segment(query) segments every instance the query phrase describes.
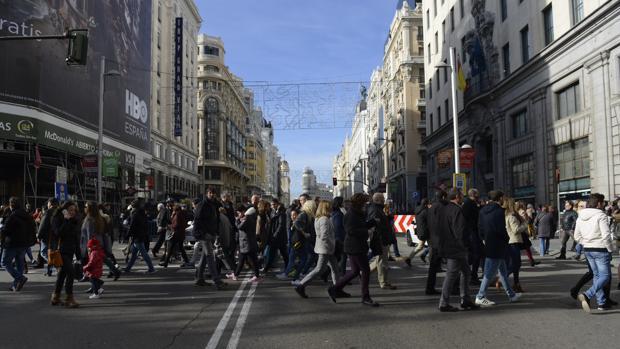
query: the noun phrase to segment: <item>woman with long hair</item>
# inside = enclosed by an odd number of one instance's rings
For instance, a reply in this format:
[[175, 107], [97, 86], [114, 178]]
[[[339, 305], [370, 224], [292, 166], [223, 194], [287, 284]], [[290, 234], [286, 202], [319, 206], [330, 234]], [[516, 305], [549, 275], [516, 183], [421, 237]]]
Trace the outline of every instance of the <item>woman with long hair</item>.
[[524, 250], [532, 267], [536, 265], [540, 264], [540, 261], [536, 261], [533, 257], [531, 250], [532, 244], [530, 237], [533, 236], [533, 232], [534, 228], [532, 223], [533, 219], [528, 215], [527, 210], [527, 205], [524, 201], [520, 201], [516, 203], [517, 207], [517, 211], [520, 217], [521, 217], [527, 228], [527, 232], [522, 234], [523, 239], [523, 243], [520, 249]]
[[509, 239], [508, 245], [509, 249], [508, 253], [509, 257], [507, 261], [509, 274], [513, 274], [514, 285], [512, 287], [515, 292], [519, 293], [523, 292], [520, 284], [519, 275], [521, 264], [521, 247], [523, 244], [523, 234], [527, 233], [527, 225], [524, 219], [519, 215], [516, 204], [514, 199], [505, 197], [503, 205], [505, 216], [506, 228]]
[[332, 211], [331, 203], [326, 200], [321, 200], [317, 209], [315, 219], [314, 225], [316, 233], [316, 242], [314, 246], [314, 252], [318, 254], [318, 259], [316, 267], [303, 278], [299, 284], [295, 287], [295, 291], [303, 298], [308, 298], [305, 292], [306, 285], [316, 277], [322, 275], [328, 266], [331, 270], [331, 275], [333, 284], [337, 283], [340, 272], [337, 266], [337, 261], [334, 255], [336, 242], [334, 228], [330, 219]]
[[351, 209], [347, 211], [344, 217], [345, 230], [346, 234], [344, 244], [344, 252], [347, 253], [351, 268], [336, 284], [328, 289], [328, 295], [335, 304], [337, 298], [348, 296], [343, 291], [344, 287], [357, 276], [361, 275], [362, 304], [375, 307], [380, 305], [371, 299], [369, 292], [369, 280], [370, 268], [367, 255], [369, 247], [368, 243], [369, 233], [369, 228], [375, 223], [366, 221], [366, 205], [369, 200], [368, 194], [358, 193], [351, 198]]
[[305, 263], [300, 265], [300, 267], [297, 271], [297, 277], [303, 274], [305, 275], [316, 260], [316, 255], [314, 252], [314, 247], [316, 236], [314, 225], [315, 215], [317, 207], [315, 200], [308, 200], [302, 205], [301, 212], [297, 218], [293, 223], [293, 227], [296, 239], [302, 243], [306, 257]]
[[[51, 298], [51, 304], [56, 305], [63, 304], [67, 307], [72, 308], [76, 308], [80, 306], [75, 300], [73, 294], [73, 285], [75, 273], [73, 262], [74, 254], [78, 260], [81, 259], [80, 248], [80, 230], [79, 223], [77, 219], [77, 206], [74, 202], [68, 201], [63, 204], [56, 212], [52, 219], [52, 231], [53, 241], [49, 241], [50, 250], [58, 249], [60, 253], [62, 261], [62, 265], [57, 275], [54, 292]], [[64, 284], [66, 295], [65, 303], [61, 303], [60, 296]]]
[[[105, 234], [106, 226], [106, 220], [101, 214], [99, 207], [94, 201], [88, 201], [85, 206], [85, 217], [81, 226], [80, 249], [81, 256], [83, 256], [82, 265], [88, 264], [88, 257], [87, 242], [93, 238], [99, 241], [99, 246], [107, 247], [110, 242], [106, 242]], [[120, 277], [120, 271], [116, 266], [113, 260], [109, 256], [105, 256], [104, 263], [116, 280]], [[81, 281], [87, 281], [88, 277], [85, 276]], [[91, 289], [90, 289], [85, 292], [90, 293]]]

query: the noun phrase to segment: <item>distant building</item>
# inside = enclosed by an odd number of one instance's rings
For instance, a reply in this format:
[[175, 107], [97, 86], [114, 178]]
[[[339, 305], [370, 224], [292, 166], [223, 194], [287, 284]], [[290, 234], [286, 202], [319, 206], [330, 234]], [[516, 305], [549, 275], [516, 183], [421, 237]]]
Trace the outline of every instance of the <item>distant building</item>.
[[309, 195], [313, 199], [318, 196], [323, 199], [327, 199], [331, 200], [334, 196], [333, 188], [327, 184], [321, 183], [317, 183], [316, 175], [315, 175], [313, 170], [308, 167], [307, 166], [304, 170], [302, 177], [302, 192]]

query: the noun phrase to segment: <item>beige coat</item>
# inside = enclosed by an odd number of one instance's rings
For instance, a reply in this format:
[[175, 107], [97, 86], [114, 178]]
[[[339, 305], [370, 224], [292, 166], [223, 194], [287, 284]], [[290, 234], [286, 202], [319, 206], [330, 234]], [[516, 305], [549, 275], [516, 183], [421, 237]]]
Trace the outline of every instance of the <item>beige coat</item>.
[[527, 232], [528, 228], [526, 222], [519, 220], [516, 216], [511, 214], [505, 217], [506, 223], [506, 228], [509, 238], [509, 244], [523, 243], [522, 233]]

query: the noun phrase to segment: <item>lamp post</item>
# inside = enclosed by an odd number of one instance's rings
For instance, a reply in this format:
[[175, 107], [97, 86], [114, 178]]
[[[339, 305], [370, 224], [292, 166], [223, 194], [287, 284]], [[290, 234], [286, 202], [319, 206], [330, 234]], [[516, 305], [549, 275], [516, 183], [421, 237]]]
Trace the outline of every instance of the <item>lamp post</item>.
[[104, 106], [105, 78], [107, 76], [120, 76], [120, 72], [113, 70], [107, 73], [105, 71], [105, 56], [101, 56], [100, 74], [99, 109], [98, 131], [97, 172], [97, 202], [102, 204], [103, 194], [102, 180], [103, 160], [103, 128]]
[[449, 47], [450, 59], [450, 64], [441, 63], [435, 66], [437, 68], [451, 68], [451, 90], [452, 100], [453, 126], [454, 148], [455, 174], [460, 174], [459, 153], [459, 144], [458, 121], [457, 100], [456, 83], [457, 75], [455, 61], [455, 47]]

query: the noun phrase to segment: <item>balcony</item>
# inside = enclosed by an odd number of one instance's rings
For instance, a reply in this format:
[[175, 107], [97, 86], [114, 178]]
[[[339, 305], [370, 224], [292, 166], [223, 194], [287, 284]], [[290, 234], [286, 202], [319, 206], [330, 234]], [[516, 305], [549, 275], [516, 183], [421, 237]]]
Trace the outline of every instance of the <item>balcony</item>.
[[424, 129], [425, 131], [426, 127], [426, 120], [420, 120], [419, 122], [418, 120], [417, 127], [419, 129]]
[[425, 98], [418, 98], [416, 101], [416, 105], [418, 108], [421, 107], [426, 107], [426, 103]]

